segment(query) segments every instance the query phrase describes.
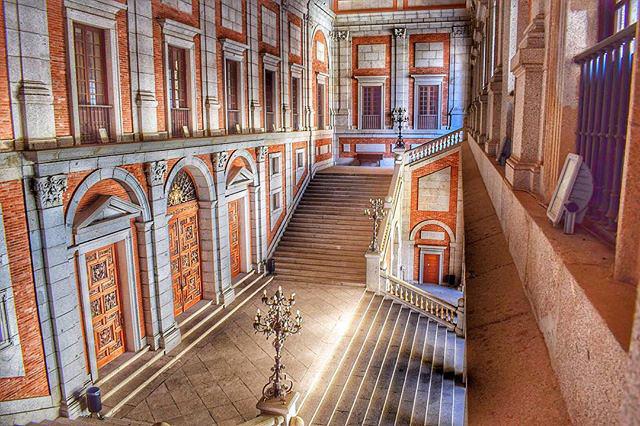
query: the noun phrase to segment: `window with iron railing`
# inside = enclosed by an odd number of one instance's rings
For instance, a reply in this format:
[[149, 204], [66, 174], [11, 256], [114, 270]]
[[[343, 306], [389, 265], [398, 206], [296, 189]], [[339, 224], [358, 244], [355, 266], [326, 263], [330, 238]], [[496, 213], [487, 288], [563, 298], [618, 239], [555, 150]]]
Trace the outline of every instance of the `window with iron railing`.
[[228, 60], [226, 62], [226, 96], [227, 118], [227, 129], [228, 133], [238, 133], [241, 129], [241, 112], [240, 75], [240, 64], [238, 61]]
[[321, 130], [325, 129], [325, 85], [318, 83], [317, 86], [317, 128]]
[[291, 80], [291, 100], [292, 122], [292, 126], [293, 130], [300, 130], [299, 101], [300, 103], [299, 97], [300, 89], [299, 91], [300, 80], [299, 78], [293, 77]]
[[377, 86], [362, 86], [362, 102], [361, 106], [362, 110], [360, 128], [363, 129], [382, 129], [382, 85]]
[[418, 90], [417, 108], [418, 110], [416, 128], [421, 129], [437, 129], [439, 126], [439, 113], [440, 109], [439, 90], [439, 85], [419, 85]]
[[275, 72], [267, 70], [265, 70], [264, 80], [265, 112], [265, 131], [272, 132], [276, 130], [275, 128], [276, 124], [275, 117]]
[[169, 100], [171, 119], [171, 133], [173, 137], [183, 136], [187, 136], [187, 132], [190, 132], [190, 109], [188, 105], [186, 60], [187, 54], [185, 49], [169, 46], [168, 49], [169, 71]]
[[598, 43], [575, 58], [581, 69], [579, 89], [578, 120], [576, 151], [590, 169], [593, 176], [594, 192], [589, 204], [586, 221], [589, 229], [611, 243], [615, 242], [622, 180], [623, 162], [626, 146], [627, 119], [629, 111], [631, 77], [635, 42], [636, 24], [632, 24]]
[[76, 75], [78, 96], [78, 107], [81, 143], [92, 143], [104, 141], [111, 138], [111, 122], [112, 106], [109, 102], [107, 90], [105, 48], [105, 39], [104, 30], [84, 25], [74, 24], [74, 38]]

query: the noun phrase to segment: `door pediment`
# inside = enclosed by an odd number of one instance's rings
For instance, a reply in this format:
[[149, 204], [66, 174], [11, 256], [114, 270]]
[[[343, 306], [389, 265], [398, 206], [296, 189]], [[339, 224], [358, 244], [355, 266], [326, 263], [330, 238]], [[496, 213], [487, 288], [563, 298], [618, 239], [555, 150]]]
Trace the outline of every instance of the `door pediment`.
[[130, 220], [140, 215], [142, 211], [141, 207], [137, 205], [113, 195], [102, 195], [95, 200], [90, 206], [78, 214], [74, 224], [73, 230], [76, 238], [76, 243], [78, 243], [119, 231], [130, 226]]
[[245, 167], [240, 167], [231, 171], [229, 176], [227, 180], [227, 190], [234, 188], [245, 186], [253, 183], [254, 179], [253, 173], [249, 169]]

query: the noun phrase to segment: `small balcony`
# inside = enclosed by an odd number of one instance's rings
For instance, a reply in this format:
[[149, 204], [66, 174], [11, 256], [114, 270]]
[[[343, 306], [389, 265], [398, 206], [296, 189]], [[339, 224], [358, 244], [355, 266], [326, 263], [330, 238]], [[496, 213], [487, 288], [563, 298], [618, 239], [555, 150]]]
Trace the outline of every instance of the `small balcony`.
[[[108, 105], [79, 105], [79, 118], [81, 138], [81, 144], [87, 144], [104, 142], [108, 142], [111, 138], [111, 114], [112, 106]], [[100, 134], [100, 129], [103, 129], [107, 133]], [[103, 134], [105, 134], [109, 140], [104, 140]]]
[[365, 115], [363, 114], [361, 118], [362, 118], [361, 129], [380, 129], [381, 127], [381, 114]]
[[227, 110], [228, 129], [227, 130], [229, 134], [235, 134], [241, 132], [241, 119], [240, 110], [232, 109]]
[[172, 137], [187, 137], [184, 131], [184, 127], [186, 126], [187, 130], [190, 130], [190, 108], [171, 108], [172, 132]]
[[265, 111], [265, 131], [268, 132], [273, 132], [276, 130], [275, 127], [275, 114], [276, 113], [267, 111], [266, 113]]
[[419, 114], [417, 120], [417, 129], [438, 129], [438, 116], [429, 114]]

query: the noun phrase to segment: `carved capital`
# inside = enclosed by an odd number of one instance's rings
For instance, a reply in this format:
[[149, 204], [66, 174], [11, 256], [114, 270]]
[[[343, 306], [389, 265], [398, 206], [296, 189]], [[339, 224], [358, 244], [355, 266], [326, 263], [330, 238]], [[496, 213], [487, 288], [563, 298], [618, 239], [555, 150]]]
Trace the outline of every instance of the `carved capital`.
[[218, 152], [214, 154], [214, 166], [217, 172], [218, 171], [224, 171], [226, 167], [229, 157], [228, 153], [225, 151], [221, 151], [223, 152]]
[[151, 186], [159, 185], [164, 182], [164, 176], [167, 170], [167, 163], [164, 159], [159, 161], [147, 163], [146, 171], [148, 184]]
[[255, 149], [257, 160], [258, 162], [262, 162], [266, 160], [266, 157], [268, 152], [268, 148], [266, 146], [256, 147]]
[[407, 29], [405, 28], [393, 28], [393, 34], [394, 38], [406, 38], [407, 33]]
[[63, 195], [68, 187], [67, 175], [55, 175], [39, 178], [34, 178], [33, 185], [33, 191], [35, 192], [38, 204], [41, 209], [61, 206], [63, 201]]
[[349, 32], [345, 30], [337, 30], [332, 32], [332, 36], [334, 40], [338, 41], [342, 40], [346, 40], [348, 38]]
[[470, 29], [468, 25], [464, 25], [466, 26], [457, 26], [453, 27], [453, 29], [452, 33], [454, 38], [468, 37], [470, 34]]

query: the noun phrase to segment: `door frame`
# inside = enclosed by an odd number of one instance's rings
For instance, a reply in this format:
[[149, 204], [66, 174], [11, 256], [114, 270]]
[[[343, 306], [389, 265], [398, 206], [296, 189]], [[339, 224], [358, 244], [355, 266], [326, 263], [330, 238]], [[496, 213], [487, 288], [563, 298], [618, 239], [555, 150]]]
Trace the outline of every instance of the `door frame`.
[[424, 256], [426, 254], [434, 254], [439, 256], [438, 279], [437, 284], [441, 284], [443, 279], [443, 272], [444, 258], [446, 250], [446, 247], [442, 246], [431, 246], [419, 245], [419, 283], [424, 283], [423, 278]]
[[122, 299], [122, 310], [124, 319], [125, 341], [125, 352], [137, 352], [145, 346], [144, 337], [140, 332], [140, 321], [138, 307], [138, 295], [135, 281], [136, 275], [133, 241], [131, 227], [115, 233], [80, 244], [76, 247], [77, 265], [82, 313], [91, 379], [95, 382], [99, 379], [99, 374], [95, 349], [95, 342], [93, 336], [93, 327], [90, 308], [89, 283], [87, 274], [86, 259], [87, 253], [111, 245], [115, 245], [116, 262], [120, 288], [120, 295]]
[[231, 194], [227, 194], [226, 197], [227, 204], [233, 201], [239, 201], [238, 206], [239, 214], [240, 242], [240, 258], [241, 260], [240, 273], [244, 273], [249, 272], [251, 263], [251, 240], [250, 227], [246, 225], [250, 222], [250, 213], [249, 192], [246, 187], [242, 190]]

